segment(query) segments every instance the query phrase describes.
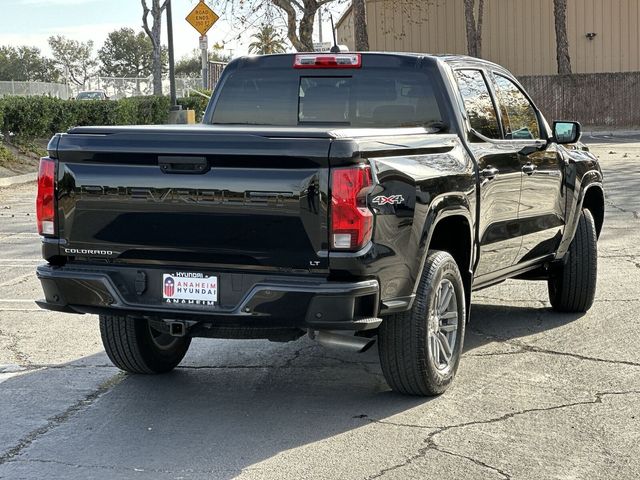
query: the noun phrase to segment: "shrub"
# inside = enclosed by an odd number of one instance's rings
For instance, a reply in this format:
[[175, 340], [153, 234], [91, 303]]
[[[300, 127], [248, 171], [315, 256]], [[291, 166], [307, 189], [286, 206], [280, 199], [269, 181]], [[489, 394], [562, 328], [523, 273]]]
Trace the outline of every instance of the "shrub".
[[170, 108], [170, 101], [169, 97], [151, 96], [146, 96], [144, 97], [133, 97], [126, 99], [136, 103], [137, 108], [136, 121], [134, 124], [141, 125], [165, 124], [167, 120]]
[[198, 121], [202, 120], [203, 113], [206, 109], [208, 103], [207, 99], [201, 96], [192, 94], [188, 97], [181, 98], [177, 100], [178, 104], [182, 106], [184, 110], [185, 109], [195, 110], [196, 119]]
[[[86, 101], [64, 100], [43, 96], [9, 97], [0, 98], [0, 132], [6, 134], [10, 132], [25, 139], [47, 137], [59, 132], [64, 132], [75, 126], [94, 125], [98, 126], [121, 125], [149, 125], [166, 123], [170, 108], [170, 101], [168, 97], [151, 96], [127, 98], [115, 101]], [[207, 99], [195, 95], [177, 101], [184, 107], [195, 110], [199, 121], [207, 104]]]

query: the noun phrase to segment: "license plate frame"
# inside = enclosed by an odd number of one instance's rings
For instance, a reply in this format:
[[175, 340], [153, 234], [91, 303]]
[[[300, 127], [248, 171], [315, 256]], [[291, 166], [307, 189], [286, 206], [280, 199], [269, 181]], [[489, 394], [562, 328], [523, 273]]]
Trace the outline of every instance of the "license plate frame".
[[162, 274], [161, 290], [163, 303], [169, 305], [194, 306], [217, 306], [219, 302], [219, 276], [215, 274], [210, 274], [198, 272], [175, 271]]

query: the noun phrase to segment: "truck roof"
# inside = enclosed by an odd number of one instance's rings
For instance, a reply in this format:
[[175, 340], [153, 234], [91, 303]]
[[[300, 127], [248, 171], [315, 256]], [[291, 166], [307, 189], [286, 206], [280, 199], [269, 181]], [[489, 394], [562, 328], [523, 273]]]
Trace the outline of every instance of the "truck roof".
[[[487, 60], [466, 55], [443, 53], [438, 54], [415, 52], [398, 52], [370, 51], [366, 52], [352, 51], [339, 53], [358, 53], [364, 56], [381, 56], [405, 58], [420, 58], [437, 63], [442, 62], [450, 65], [453, 67], [459, 67], [466, 66], [480, 68], [487, 68], [500, 71], [510, 74], [510, 72], [500, 65]], [[239, 57], [231, 63], [238, 61], [254, 60], [257, 58], [282, 57], [293, 57], [298, 54], [307, 54], [330, 55], [332, 53], [324, 52], [301, 52], [297, 53], [273, 54], [268, 55], [250, 56]]]

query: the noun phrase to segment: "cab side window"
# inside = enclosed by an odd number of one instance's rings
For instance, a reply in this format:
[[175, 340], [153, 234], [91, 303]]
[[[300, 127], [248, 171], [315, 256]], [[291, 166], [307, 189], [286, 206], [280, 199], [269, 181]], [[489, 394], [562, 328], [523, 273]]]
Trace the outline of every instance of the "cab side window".
[[497, 113], [489, 91], [488, 86], [481, 71], [477, 70], [457, 70], [455, 73], [459, 87], [470, 122], [472, 128], [484, 136], [491, 139], [502, 139], [502, 135], [498, 121]]
[[502, 116], [503, 127], [505, 132], [505, 138], [510, 140], [537, 139], [541, 138], [540, 129], [537, 116], [533, 106], [520, 89], [509, 79], [498, 74], [494, 74], [497, 99]]

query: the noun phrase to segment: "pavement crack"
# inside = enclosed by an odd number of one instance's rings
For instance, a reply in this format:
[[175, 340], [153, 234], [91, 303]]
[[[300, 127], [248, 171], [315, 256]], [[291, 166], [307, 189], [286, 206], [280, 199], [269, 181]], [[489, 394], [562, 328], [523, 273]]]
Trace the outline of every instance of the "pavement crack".
[[463, 358], [474, 357], [486, 357], [499, 356], [516, 355], [520, 355], [528, 352], [524, 350], [518, 350], [514, 351], [498, 352], [474, 353], [475, 354], [467, 353], [463, 354]]
[[45, 425], [29, 433], [24, 437], [14, 446], [0, 455], [0, 465], [9, 462], [13, 458], [19, 455], [36, 440], [67, 421], [76, 414], [92, 405], [103, 395], [113, 388], [125, 378], [125, 373], [118, 373], [98, 386], [98, 388], [91, 392], [69, 407], [63, 412], [49, 418]]
[[280, 367], [281, 368], [291, 368], [293, 363], [300, 357], [305, 350], [308, 350], [313, 349], [317, 347], [316, 345], [306, 345], [299, 348], [294, 351], [292, 356], [287, 359]]
[[498, 417], [482, 420], [477, 420], [444, 426], [436, 427], [396, 423], [383, 420], [372, 419], [365, 415], [360, 415], [355, 418], [364, 418], [371, 423], [378, 423], [406, 428], [417, 428], [431, 431], [424, 441], [425, 446], [421, 448], [413, 455], [407, 457], [404, 461], [383, 469], [366, 479], [371, 480], [382, 477], [388, 473], [408, 466], [417, 460], [426, 456], [429, 451], [435, 451], [452, 456], [465, 459], [475, 464], [498, 474], [503, 478], [509, 480], [513, 477], [505, 471], [473, 457], [449, 450], [436, 443], [436, 437], [452, 430], [481, 425], [487, 425], [505, 421], [515, 417], [532, 413], [549, 412], [573, 407], [602, 404], [604, 398], [608, 396], [629, 395], [640, 395], [640, 390], [629, 390], [627, 391], [614, 391], [596, 392], [591, 400], [579, 401], [546, 407], [532, 408], [507, 413]]
[[406, 467], [418, 460], [425, 457], [428, 452], [433, 451], [456, 457], [465, 459], [479, 466], [497, 473], [506, 480], [510, 480], [512, 477], [507, 473], [482, 461], [469, 456], [464, 455], [444, 449], [433, 442], [432, 437], [439, 432], [434, 432], [425, 440], [426, 446], [421, 448], [413, 455], [407, 458], [402, 462], [383, 469], [371, 476], [367, 477], [367, 480], [372, 480], [380, 478], [393, 471], [401, 469]]
[[247, 369], [273, 369], [279, 367], [276, 365], [182, 365], [175, 368], [178, 370], [205, 370], [209, 369], [216, 370], [224, 370]]
[[488, 464], [487, 463], [473, 457], [454, 452], [446, 449], [432, 442], [431, 448], [429, 449], [455, 457], [465, 459], [481, 467], [492, 471], [496, 473], [506, 480], [511, 480], [512, 476], [510, 474], [503, 470]]
[[17, 336], [8, 332], [4, 332], [4, 331], [0, 329], [0, 337], [5, 337], [9, 339], [8, 346], [7, 344], [6, 348], [19, 362], [26, 366], [31, 366], [32, 364], [27, 355], [19, 349], [18, 343]]
[[536, 303], [540, 304], [540, 306], [544, 308], [549, 307], [549, 305], [546, 301], [537, 299], [518, 299], [508, 298], [510, 299], [481, 295], [474, 295], [474, 300], [484, 300], [497, 301], [509, 303]]
[[25, 283], [35, 276], [31, 273], [29, 273], [16, 277], [15, 277], [10, 280], [0, 283], [0, 287], [16, 286]]
[[519, 348], [521, 352], [528, 352], [570, 357], [582, 360], [603, 363], [640, 367], [640, 363], [623, 360], [614, 360], [594, 357], [568, 352], [564, 352], [530, 345], [516, 340], [485, 332], [476, 328], [469, 326], [468, 331], [475, 333], [489, 339], [501, 342]]
[[628, 210], [619, 206], [614, 203], [610, 201], [607, 201], [606, 204], [607, 205], [621, 212], [626, 213], [632, 214], [633, 216], [636, 220], [640, 220], [640, 212], [632, 210]]

